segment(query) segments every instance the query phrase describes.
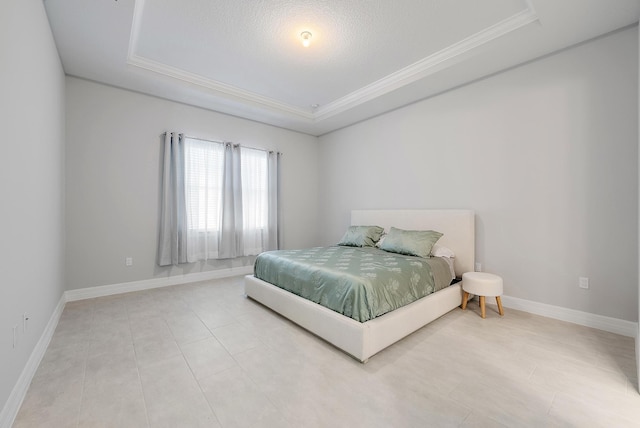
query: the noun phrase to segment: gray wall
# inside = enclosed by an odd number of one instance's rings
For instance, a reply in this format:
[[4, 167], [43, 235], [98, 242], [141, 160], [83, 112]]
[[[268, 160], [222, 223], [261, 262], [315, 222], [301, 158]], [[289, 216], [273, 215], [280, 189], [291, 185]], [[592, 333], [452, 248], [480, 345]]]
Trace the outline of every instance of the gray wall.
[[[635, 348], [636, 352], [636, 360], [637, 378], [640, 379], [640, 328], [636, 332]], [[638, 305], [639, 319], [640, 317], [640, 280], [638, 283]], [[640, 106], [640, 72], [638, 76], [639, 82], [638, 103]], [[638, 125], [640, 127], [640, 112], [639, 110]], [[638, 243], [640, 253], [640, 234], [639, 236]], [[638, 221], [640, 226], [640, 211], [639, 213]], [[640, 390], [640, 384], [637, 385], [639, 392]], [[638, 141], [639, 148], [640, 146], [640, 138]], [[640, 259], [638, 265], [639, 270], [640, 268]], [[640, 50], [640, 39], [638, 45]], [[640, 202], [640, 194], [639, 196], [639, 204]], [[640, 189], [640, 182], [639, 184], [639, 191]], [[640, 133], [640, 128], [639, 129], [639, 135]], [[640, 37], [640, 31], [639, 34]], [[640, 181], [640, 175], [639, 178]], [[640, 277], [640, 271], [639, 274]]]
[[[63, 166], [64, 154], [64, 75], [41, 0], [0, 1], [0, 115], [2, 127], [0, 166], [0, 222], [3, 236], [0, 240], [0, 268], [2, 275], [0, 287], [0, 411], [3, 407], [64, 291], [63, 274], [64, 260]], [[22, 320], [25, 311], [30, 315], [27, 331], [23, 333]], [[12, 347], [14, 325], [18, 325], [18, 339], [16, 347]]]
[[[252, 259], [246, 258], [232, 261], [213, 261], [191, 264], [179, 267], [161, 268], [156, 265], [162, 145], [160, 136], [165, 130], [182, 132], [200, 138], [229, 141], [254, 147], [283, 151], [282, 185], [284, 248], [315, 246], [319, 229], [312, 227], [318, 220], [318, 192], [317, 138], [270, 126], [169, 101], [107, 86], [72, 77], [67, 77], [67, 155], [66, 175], [67, 183], [67, 275], [68, 289], [107, 285], [252, 264]], [[126, 268], [124, 259], [129, 256], [133, 257], [134, 265]]]
[[[322, 170], [320, 228], [324, 230], [324, 245], [336, 241], [345, 230], [351, 209], [470, 208], [477, 212], [476, 257], [485, 270], [504, 276], [505, 295], [631, 321], [638, 320], [638, 39], [636, 27], [584, 44], [319, 138]], [[590, 277], [590, 290], [577, 288], [580, 276]]]

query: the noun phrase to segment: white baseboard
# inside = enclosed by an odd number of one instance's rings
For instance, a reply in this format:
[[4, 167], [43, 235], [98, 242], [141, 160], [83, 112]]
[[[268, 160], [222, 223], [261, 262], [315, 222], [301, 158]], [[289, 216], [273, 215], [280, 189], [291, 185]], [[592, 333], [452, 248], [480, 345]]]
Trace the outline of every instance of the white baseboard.
[[139, 281], [73, 290], [67, 290], [62, 296], [42, 334], [0, 414], [0, 428], [10, 428], [16, 417], [32, 380], [52, 338], [66, 302], [105, 296], [148, 289], [228, 277], [253, 273], [253, 265], [243, 267], [224, 269]]
[[599, 315], [566, 308], [502, 295], [501, 300], [504, 306], [510, 308], [524, 311], [530, 313], [577, 324], [635, 338], [638, 331], [638, 323]]
[[[52, 315], [40, 339], [36, 345], [29, 359], [0, 414], [0, 428], [10, 428], [17, 414], [26, 394], [31, 381], [44, 355], [56, 328], [66, 302], [86, 299], [187, 283], [248, 274], [253, 273], [253, 265], [243, 267], [233, 268], [146, 280], [66, 291], [61, 298]], [[541, 303], [502, 295], [502, 302], [505, 307], [524, 311], [530, 313], [573, 323], [635, 338], [638, 334], [638, 323]]]
[[60, 299], [43, 332], [28, 360], [4, 407], [0, 413], [0, 428], [10, 428], [16, 417], [32, 380], [52, 338], [65, 305], [65, 296], [63, 295]]
[[253, 265], [234, 268], [223, 269], [180, 275], [116, 284], [106, 285], [66, 291], [65, 296], [67, 302], [106, 296], [129, 292], [138, 291], [175, 285], [241, 275], [244, 275], [253, 273]]

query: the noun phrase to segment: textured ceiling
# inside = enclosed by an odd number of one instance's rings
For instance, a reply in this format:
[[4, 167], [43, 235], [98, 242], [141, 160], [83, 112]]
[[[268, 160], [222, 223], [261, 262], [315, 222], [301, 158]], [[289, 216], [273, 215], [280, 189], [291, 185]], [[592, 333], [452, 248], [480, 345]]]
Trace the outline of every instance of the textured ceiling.
[[[399, 0], [392, 1], [336, 0], [44, 0], [66, 73], [316, 135], [322, 134], [460, 85], [505, 68], [637, 22], [640, 7], [638, 0]], [[313, 34], [309, 48], [302, 47], [299, 35], [306, 30]]]
[[[301, 108], [306, 108], [314, 104], [325, 105], [453, 44], [521, 11], [523, 7], [521, 0], [487, 0], [471, 2], [460, 0], [378, 2], [356, 1], [315, 1], [311, 0], [229, 1], [190, 0], [187, 8], [183, 0], [146, 0], [138, 21], [138, 35], [134, 49], [135, 55], [164, 64], [179, 64], [183, 70]], [[299, 36], [305, 29], [313, 34], [309, 48], [302, 47]]]

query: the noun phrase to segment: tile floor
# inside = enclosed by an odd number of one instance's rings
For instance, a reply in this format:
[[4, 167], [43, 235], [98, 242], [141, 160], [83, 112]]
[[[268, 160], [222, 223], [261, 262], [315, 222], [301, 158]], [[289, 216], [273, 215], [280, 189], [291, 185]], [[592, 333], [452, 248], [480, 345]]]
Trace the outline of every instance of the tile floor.
[[485, 320], [480, 319], [478, 304], [472, 301], [467, 311], [457, 309], [377, 355], [363, 365], [243, 295], [243, 279], [239, 277], [67, 303], [51, 343], [34, 378], [13, 427], [23, 427], [381, 427], [611, 427], [640, 426], [640, 395], [636, 391], [634, 339], [508, 309], [503, 319], [490, 307]]

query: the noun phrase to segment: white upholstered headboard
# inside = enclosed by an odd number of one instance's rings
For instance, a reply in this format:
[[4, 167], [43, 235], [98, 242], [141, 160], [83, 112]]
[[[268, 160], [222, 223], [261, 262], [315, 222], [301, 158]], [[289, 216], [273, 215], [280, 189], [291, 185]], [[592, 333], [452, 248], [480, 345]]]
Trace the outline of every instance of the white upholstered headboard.
[[351, 225], [376, 225], [382, 227], [387, 231], [392, 227], [408, 230], [434, 230], [444, 234], [437, 243], [452, 249], [455, 253], [455, 267], [456, 275], [460, 276], [465, 272], [474, 271], [475, 255], [475, 216], [473, 210], [354, 210], [351, 214]]

